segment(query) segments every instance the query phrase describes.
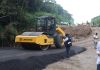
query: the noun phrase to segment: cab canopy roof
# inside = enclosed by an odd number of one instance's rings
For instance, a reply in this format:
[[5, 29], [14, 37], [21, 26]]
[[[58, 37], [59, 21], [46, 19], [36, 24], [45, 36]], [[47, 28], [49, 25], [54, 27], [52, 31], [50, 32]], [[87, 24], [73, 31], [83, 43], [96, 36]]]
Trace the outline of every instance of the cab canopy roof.
[[55, 17], [51, 16], [41, 16], [37, 18], [40, 19], [47, 19], [45, 18], [51, 19], [55, 19]]

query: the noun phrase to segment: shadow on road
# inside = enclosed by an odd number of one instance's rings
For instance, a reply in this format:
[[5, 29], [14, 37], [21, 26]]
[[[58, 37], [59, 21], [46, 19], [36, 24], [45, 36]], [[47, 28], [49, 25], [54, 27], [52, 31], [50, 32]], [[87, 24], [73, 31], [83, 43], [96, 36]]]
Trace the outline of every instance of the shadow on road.
[[[19, 59], [11, 60], [3, 62], [0, 62], [0, 70], [42, 70], [43, 69], [48, 65], [52, 63], [54, 63], [63, 59], [66, 59], [64, 58], [65, 56], [65, 50], [64, 52], [53, 54], [44, 55], [40, 56], [32, 56], [26, 59]], [[80, 53], [86, 50], [85, 48], [79, 47], [75, 47], [71, 49], [71, 56], [72, 56], [76, 54]]]

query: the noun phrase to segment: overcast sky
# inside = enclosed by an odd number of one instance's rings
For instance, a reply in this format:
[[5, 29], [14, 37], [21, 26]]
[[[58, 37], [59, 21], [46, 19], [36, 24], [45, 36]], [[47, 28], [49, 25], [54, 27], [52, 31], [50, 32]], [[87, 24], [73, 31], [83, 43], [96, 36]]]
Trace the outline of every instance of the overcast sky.
[[75, 21], [75, 23], [80, 23], [88, 21], [92, 20], [90, 19], [96, 16], [100, 15], [100, 0], [56, 0], [58, 4], [59, 4], [66, 10], [73, 15], [73, 17]]

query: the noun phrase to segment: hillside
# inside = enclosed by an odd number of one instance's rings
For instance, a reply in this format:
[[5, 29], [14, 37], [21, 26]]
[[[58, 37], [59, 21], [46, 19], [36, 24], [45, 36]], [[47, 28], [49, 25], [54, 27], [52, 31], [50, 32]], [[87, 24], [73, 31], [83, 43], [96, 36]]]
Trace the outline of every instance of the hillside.
[[33, 29], [36, 22], [35, 19], [39, 16], [52, 16], [56, 17], [56, 20], [58, 23], [63, 22], [68, 22], [68, 24], [72, 24], [74, 20], [73, 19], [70, 13], [67, 13], [69, 12], [65, 10], [58, 4], [57, 4], [55, 0], [0, 0], [0, 46], [9, 45], [9, 46], [14, 44], [14, 42], [15, 36], [25, 31], [27, 31], [31, 29], [32, 27]]

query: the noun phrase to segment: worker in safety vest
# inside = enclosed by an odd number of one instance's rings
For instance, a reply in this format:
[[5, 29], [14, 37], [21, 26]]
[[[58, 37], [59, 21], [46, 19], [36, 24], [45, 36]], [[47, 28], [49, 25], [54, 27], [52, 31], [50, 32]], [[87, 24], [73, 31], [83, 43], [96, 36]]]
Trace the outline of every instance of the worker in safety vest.
[[70, 48], [72, 45], [72, 37], [68, 34], [66, 34], [64, 39], [64, 43], [66, 50], [66, 55], [68, 59], [70, 56]]

